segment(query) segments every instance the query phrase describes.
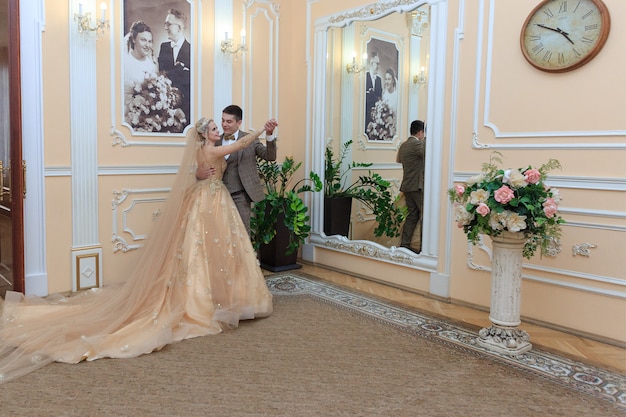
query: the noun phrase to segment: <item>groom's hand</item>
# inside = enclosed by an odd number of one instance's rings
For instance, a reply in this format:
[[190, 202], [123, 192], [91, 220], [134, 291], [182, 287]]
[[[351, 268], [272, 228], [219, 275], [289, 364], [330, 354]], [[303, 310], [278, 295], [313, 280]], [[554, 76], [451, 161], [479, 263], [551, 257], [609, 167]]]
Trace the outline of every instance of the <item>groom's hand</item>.
[[196, 171], [196, 177], [198, 180], [202, 180], [206, 179], [211, 176], [215, 175], [216, 171], [215, 167], [211, 166], [201, 166], [203, 167], [198, 167]]

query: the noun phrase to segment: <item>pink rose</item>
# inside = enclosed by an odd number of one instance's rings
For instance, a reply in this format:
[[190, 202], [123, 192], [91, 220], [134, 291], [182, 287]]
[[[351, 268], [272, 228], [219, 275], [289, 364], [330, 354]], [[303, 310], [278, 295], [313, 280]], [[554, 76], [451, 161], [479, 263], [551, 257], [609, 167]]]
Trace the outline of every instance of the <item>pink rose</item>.
[[524, 172], [525, 177], [528, 183], [533, 184], [535, 184], [539, 182], [541, 178], [541, 174], [538, 170], [533, 168], [528, 170]]
[[555, 206], [557, 205], [554, 199], [552, 198], [548, 198], [543, 202], [542, 206], [544, 207], [551, 206]]
[[543, 210], [547, 218], [552, 218], [556, 214], [558, 209], [556, 205], [546, 205], [548, 206], [544, 206], [544, 210]]
[[503, 185], [503, 186], [494, 192], [494, 197], [497, 202], [504, 204], [508, 203], [508, 202], [514, 198], [514, 193], [510, 188], [505, 185]]
[[490, 213], [490, 209], [487, 205], [483, 203], [479, 203], [479, 204], [476, 210], [477, 213], [484, 217]]
[[455, 184], [454, 189], [457, 195], [460, 196], [464, 193], [465, 189], [465, 187], [461, 184]]

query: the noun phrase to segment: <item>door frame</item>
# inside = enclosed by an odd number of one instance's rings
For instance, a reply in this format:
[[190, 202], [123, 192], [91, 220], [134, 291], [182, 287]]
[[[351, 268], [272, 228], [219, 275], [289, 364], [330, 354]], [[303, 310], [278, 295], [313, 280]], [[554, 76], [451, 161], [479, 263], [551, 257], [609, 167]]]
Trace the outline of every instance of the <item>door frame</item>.
[[23, 293], [25, 289], [24, 248], [24, 176], [23, 172], [24, 166], [22, 156], [22, 112], [21, 89], [20, 40], [20, 25], [19, 0], [8, 0], [8, 27], [9, 81], [10, 140], [11, 178], [11, 205], [13, 260], [13, 290]]

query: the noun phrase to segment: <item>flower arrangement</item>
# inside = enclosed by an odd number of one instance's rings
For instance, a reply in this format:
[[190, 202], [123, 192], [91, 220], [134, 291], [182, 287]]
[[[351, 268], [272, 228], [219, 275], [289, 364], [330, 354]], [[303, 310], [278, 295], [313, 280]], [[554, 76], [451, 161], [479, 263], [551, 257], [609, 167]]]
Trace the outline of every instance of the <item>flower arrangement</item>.
[[386, 101], [378, 100], [371, 111], [371, 120], [366, 129], [366, 133], [369, 139], [369, 140], [386, 141], [392, 141], [396, 133], [396, 119], [394, 111], [391, 108]]
[[552, 159], [537, 169], [530, 166], [525, 168], [504, 170], [494, 163], [502, 164], [501, 154], [493, 152], [489, 162], [482, 165], [482, 173], [471, 178], [465, 184], [456, 184], [448, 192], [450, 200], [454, 206], [455, 219], [459, 228], [463, 229], [469, 241], [476, 244], [481, 233], [491, 236], [500, 235], [503, 231], [522, 232], [527, 239], [523, 251], [524, 258], [531, 258], [539, 247], [542, 255], [547, 255], [551, 247], [558, 245], [561, 234], [560, 225], [566, 222], [558, 214], [558, 206], [561, 200], [558, 190], [545, 185], [546, 176], [550, 170], [561, 167], [559, 161]]
[[151, 74], [142, 81], [134, 83], [131, 98], [128, 103], [125, 119], [135, 130], [143, 132], [154, 132], [181, 133], [188, 124], [185, 113], [178, 107], [182, 97], [180, 92], [177, 88], [172, 86], [171, 80], [165, 74]]

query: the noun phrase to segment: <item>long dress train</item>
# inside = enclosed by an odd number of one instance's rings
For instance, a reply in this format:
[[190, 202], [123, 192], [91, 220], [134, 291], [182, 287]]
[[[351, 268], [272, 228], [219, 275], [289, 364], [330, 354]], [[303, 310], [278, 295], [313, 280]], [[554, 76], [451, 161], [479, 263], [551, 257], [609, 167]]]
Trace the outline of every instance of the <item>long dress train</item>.
[[219, 168], [216, 176], [202, 181], [195, 181], [182, 192], [181, 202], [176, 205], [176, 221], [173, 227], [156, 233], [157, 242], [148, 242], [148, 255], [142, 257], [135, 270], [123, 285], [96, 289], [70, 297], [24, 297], [21, 293], [8, 292], [2, 307], [0, 326], [0, 383], [18, 377], [54, 361], [72, 363], [106, 357], [129, 358], [157, 350], [168, 344], [188, 338], [218, 333], [237, 324], [241, 320], [267, 316], [273, 312], [272, 299], [247, 233], [232, 199], [221, 180], [226, 164], [223, 157], [208, 162]]

